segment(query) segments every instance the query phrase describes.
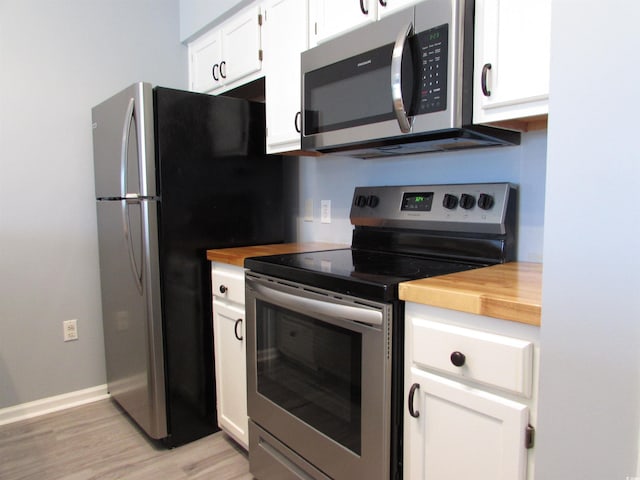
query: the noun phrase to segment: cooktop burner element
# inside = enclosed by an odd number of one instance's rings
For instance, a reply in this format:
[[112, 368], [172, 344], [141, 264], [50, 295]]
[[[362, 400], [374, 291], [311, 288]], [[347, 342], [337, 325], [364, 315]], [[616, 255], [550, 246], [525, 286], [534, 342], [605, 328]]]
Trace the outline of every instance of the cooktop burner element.
[[516, 189], [510, 183], [415, 186], [356, 187], [349, 217], [354, 228], [351, 248], [251, 258], [245, 261], [245, 266], [252, 271], [325, 289], [334, 292], [388, 301], [397, 299], [397, 285], [403, 281], [452, 273], [513, 260], [515, 256], [515, 233]]

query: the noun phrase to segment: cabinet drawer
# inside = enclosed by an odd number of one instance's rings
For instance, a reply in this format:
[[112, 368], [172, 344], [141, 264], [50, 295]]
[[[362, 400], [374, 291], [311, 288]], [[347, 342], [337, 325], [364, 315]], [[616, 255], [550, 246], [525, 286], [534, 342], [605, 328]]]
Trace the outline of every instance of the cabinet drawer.
[[212, 292], [214, 296], [244, 305], [245, 299], [244, 270], [242, 267], [238, 267], [222, 264], [214, 263], [212, 266]]
[[413, 329], [412, 346], [414, 363], [458, 377], [493, 386], [528, 397], [531, 397], [533, 369], [533, 346], [532, 342], [417, 318], [412, 318]]

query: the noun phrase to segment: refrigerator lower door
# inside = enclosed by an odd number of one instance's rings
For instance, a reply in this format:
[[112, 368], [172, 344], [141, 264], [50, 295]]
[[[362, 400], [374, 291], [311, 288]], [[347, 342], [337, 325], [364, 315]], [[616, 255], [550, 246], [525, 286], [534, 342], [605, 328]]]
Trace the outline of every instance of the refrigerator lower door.
[[114, 200], [97, 202], [97, 206], [103, 317], [108, 388], [112, 396], [145, 431], [153, 438], [159, 439], [167, 436], [167, 422], [165, 392], [163, 347], [159, 281], [157, 270], [157, 203], [153, 201], [136, 201]]

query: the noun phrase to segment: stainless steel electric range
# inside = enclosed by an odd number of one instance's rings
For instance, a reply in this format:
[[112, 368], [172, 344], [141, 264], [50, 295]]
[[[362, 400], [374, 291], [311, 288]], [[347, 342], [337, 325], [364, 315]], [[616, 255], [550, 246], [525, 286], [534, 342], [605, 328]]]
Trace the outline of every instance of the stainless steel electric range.
[[349, 217], [354, 227], [351, 248], [251, 258], [246, 260], [247, 365], [248, 371], [249, 453], [251, 473], [259, 480], [307, 479], [402, 479], [402, 455], [404, 304], [398, 297], [399, 282], [452, 273], [515, 260], [517, 187], [508, 183], [372, 187], [356, 187]]

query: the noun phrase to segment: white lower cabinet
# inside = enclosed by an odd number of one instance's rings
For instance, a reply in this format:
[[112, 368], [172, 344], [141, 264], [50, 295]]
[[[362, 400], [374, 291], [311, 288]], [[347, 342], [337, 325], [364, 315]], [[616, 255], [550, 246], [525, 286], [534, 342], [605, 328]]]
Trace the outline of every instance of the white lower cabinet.
[[244, 268], [223, 264], [213, 263], [212, 268], [214, 348], [216, 384], [217, 414], [219, 427], [246, 449], [248, 449], [248, 425], [247, 402], [246, 367], [245, 319], [244, 296]]
[[[405, 370], [404, 459], [404, 480], [523, 480], [533, 478], [533, 454], [537, 383], [537, 328], [459, 312], [408, 303], [406, 313]], [[501, 332], [504, 323], [506, 334]]]

